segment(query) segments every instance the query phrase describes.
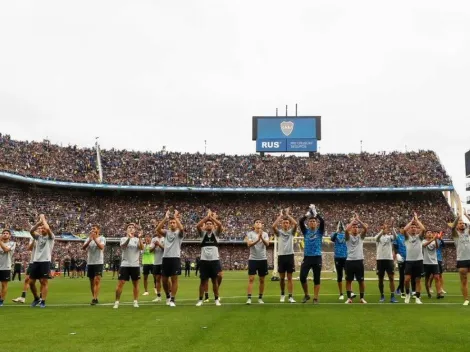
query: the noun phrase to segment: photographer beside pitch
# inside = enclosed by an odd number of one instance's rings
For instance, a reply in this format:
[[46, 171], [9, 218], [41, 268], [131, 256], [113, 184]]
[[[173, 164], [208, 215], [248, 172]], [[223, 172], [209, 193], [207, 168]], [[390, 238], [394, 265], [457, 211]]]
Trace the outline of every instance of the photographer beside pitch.
[[136, 309], [139, 307], [138, 302], [140, 271], [139, 256], [140, 258], [140, 251], [144, 249], [144, 245], [142, 241], [142, 232], [140, 228], [136, 238], [135, 236], [136, 230], [136, 226], [134, 223], [130, 223], [126, 228], [127, 236], [121, 238], [120, 245], [122, 252], [122, 260], [119, 272], [118, 283], [116, 289], [116, 300], [113, 308], [116, 309], [119, 307], [121, 292], [126, 281], [132, 280], [133, 288], [133, 299], [134, 297], [133, 305]]
[[90, 235], [88, 239], [84, 244], [82, 248], [83, 250], [87, 250], [87, 258], [88, 268], [87, 277], [89, 278], [92, 297], [91, 305], [95, 305], [99, 303], [98, 298], [100, 287], [101, 279], [103, 274], [104, 256], [104, 251], [106, 240], [103, 236], [100, 235], [100, 225], [93, 225], [91, 229]]

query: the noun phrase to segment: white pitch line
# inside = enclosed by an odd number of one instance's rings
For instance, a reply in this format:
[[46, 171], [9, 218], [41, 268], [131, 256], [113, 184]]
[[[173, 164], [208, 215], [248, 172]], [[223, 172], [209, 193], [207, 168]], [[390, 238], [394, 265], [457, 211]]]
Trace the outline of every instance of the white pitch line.
[[[294, 304], [288, 303], [275, 303], [265, 302], [264, 304], [252, 303], [251, 306], [307, 306], [317, 306], [310, 302], [303, 304], [298, 302]], [[52, 307], [56, 308], [65, 307], [90, 307], [90, 304], [47, 304], [47, 307]], [[387, 306], [394, 305], [405, 306], [405, 303], [390, 304], [392, 303], [377, 303], [375, 302], [364, 304], [357, 302], [352, 305], [378, 305]], [[446, 306], [453, 305], [462, 305], [462, 303], [448, 302], [443, 302], [441, 303], [424, 303], [423, 306], [430, 305]], [[232, 302], [228, 303], [222, 303], [222, 306], [249, 306], [245, 303], [239, 302]], [[149, 306], [160, 307], [167, 310], [166, 305], [150, 304], [143, 302], [139, 302], [139, 306]], [[343, 302], [336, 303], [332, 302], [320, 302], [318, 306], [327, 305], [347, 305]], [[31, 308], [29, 305], [4, 305], [1, 309], [15, 307]], [[190, 304], [186, 303], [180, 304], [176, 300], [176, 308], [181, 306], [186, 307], [195, 307], [195, 304]], [[132, 306], [133, 302], [122, 302], [119, 306]], [[96, 305], [99, 306], [109, 307], [114, 305], [114, 303], [106, 303], [102, 304]], [[206, 304], [203, 306], [216, 307], [214, 304]], [[415, 302], [414, 303], [406, 304], [406, 306], [416, 306]], [[39, 310], [42, 309], [35, 307]]]
[[[246, 295], [241, 296], [235, 296], [221, 297], [223, 300], [222, 305], [232, 306], [241, 305], [246, 305], [246, 303], [240, 302], [225, 302], [225, 300], [238, 299], [246, 299]], [[90, 307], [90, 303], [64, 303], [62, 304], [47, 304], [47, 307]], [[265, 305], [296, 306], [311, 306], [313, 305], [310, 300], [308, 303], [303, 304], [299, 302], [293, 304], [289, 303], [271, 302], [265, 302]], [[184, 299], [177, 299], [176, 302], [177, 306], [195, 306], [196, 299], [190, 299], [186, 298]], [[143, 306], [166, 307], [165, 298], [163, 298], [163, 302], [159, 303], [147, 301], [139, 301], [139, 306]], [[423, 305], [462, 305], [462, 303], [440, 301], [442, 302], [424, 302]], [[5, 304], [2, 308], [16, 307], [31, 308], [29, 304]], [[371, 305], [404, 305], [404, 302], [399, 302], [394, 304], [387, 302], [382, 303], [378, 302], [370, 302], [366, 304]], [[346, 303], [344, 302], [321, 302], [321, 299], [319, 305], [341, 305]], [[132, 306], [133, 302], [120, 302], [120, 306]], [[101, 303], [97, 306], [113, 306], [115, 303]], [[216, 307], [215, 306], [211, 298], [211, 302], [203, 305]], [[264, 295], [264, 297], [279, 297], [279, 295]], [[256, 297], [254, 297], [255, 302], [251, 305], [259, 305], [256, 301]], [[325, 294], [322, 296], [333, 295], [337, 296], [337, 294]], [[413, 301], [409, 305], [416, 305]], [[354, 304], [360, 304], [358, 300]], [[370, 296], [379, 296], [376, 294], [374, 295], [367, 295]], [[184, 303], [178, 303], [180, 302], [186, 302]]]

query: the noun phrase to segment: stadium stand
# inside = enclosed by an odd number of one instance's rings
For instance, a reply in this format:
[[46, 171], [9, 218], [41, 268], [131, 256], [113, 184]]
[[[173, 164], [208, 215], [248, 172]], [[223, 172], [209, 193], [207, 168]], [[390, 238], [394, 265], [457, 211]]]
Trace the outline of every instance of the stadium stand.
[[221, 195], [189, 194], [123, 194], [104, 192], [93, 193], [81, 191], [46, 188], [24, 185], [18, 185], [1, 182], [0, 187], [0, 226], [20, 230], [28, 229], [40, 213], [48, 214], [51, 225], [57, 233], [69, 233], [76, 234], [87, 233], [92, 222], [101, 224], [103, 234], [108, 237], [121, 237], [124, 232], [124, 226], [128, 221], [140, 222], [144, 231], [153, 233], [152, 219], [161, 219], [170, 205], [181, 211], [183, 224], [187, 227], [187, 238], [197, 238], [195, 226], [209, 209], [216, 211], [226, 228], [223, 239], [242, 240], [245, 234], [251, 227], [255, 218], [261, 218], [268, 228], [276, 218], [281, 208], [291, 207], [293, 214], [301, 215], [308, 204], [315, 203], [325, 217], [327, 231], [334, 231], [338, 220], [347, 221], [354, 209], [369, 225], [372, 233], [378, 232], [384, 221], [392, 216], [396, 219], [405, 221], [411, 218], [413, 211], [417, 212], [430, 229], [446, 231], [447, 224], [452, 218], [452, 214], [443, 196], [438, 192], [418, 193], [318, 195], [261, 195], [253, 194], [237, 195], [225, 194]]
[[[148, 153], [112, 150], [101, 151], [101, 161], [104, 177], [102, 181], [109, 184], [132, 185], [197, 186], [208, 187], [304, 187], [315, 188], [415, 186], [450, 185], [451, 181], [434, 152], [428, 151], [401, 153], [397, 152], [373, 154], [366, 153], [356, 154], [317, 154], [311, 158], [291, 156], [287, 157], [276, 157], [252, 155], [237, 156], [220, 154], [186, 154], [166, 152]], [[0, 170], [22, 175], [52, 180], [92, 183], [99, 181], [95, 165], [96, 155], [94, 149], [85, 149], [74, 146], [62, 147], [46, 142], [28, 142], [12, 140], [9, 135], [0, 135]]]
[[[447, 223], [453, 219], [453, 214], [441, 192], [356, 193], [348, 194], [250, 194], [150, 193], [97, 191], [43, 187], [0, 180], [0, 226], [19, 231], [28, 230], [40, 213], [46, 213], [55, 234], [87, 234], [92, 223], [100, 224], [104, 235], [110, 238], [123, 236], [126, 222], [140, 222], [146, 234], [155, 232], [151, 219], [160, 219], [170, 205], [181, 211], [183, 224], [187, 227], [186, 239], [197, 239], [195, 225], [209, 208], [216, 212], [226, 228], [222, 238], [228, 242], [221, 250], [221, 258], [225, 269], [246, 266], [247, 250], [243, 243], [244, 234], [250, 229], [255, 218], [262, 218], [268, 231], [280, 209], [289, 207], [298, 218], [309, 203], [315, 203], [325, 219], [327, 231], [332, 233], [338, 220], [347, 221], [354, 209], [369, 224], [371, 234], [378, 232], [383, 222], [391, 217], [403, 222], [409, 219], [415, 210], [428, 228], [449, 233]], [[146, 153], [111, 150], [104, 150], [101, 155], [105, 183], [125, 185], [153, 185], [219, 187], [304, 187], [313, 188], [430, 186], [451, 184], [450, 179], [433, 151], [381, 154], [317, 155], [311, 158], [213, 155], [169, 153]], [[95, 150], [75, 147], [62, 147], [46, 142], [32, 142], [16, 141], [5, 135], [0, 135], [0, 170], [29, 177], [76, 182], [97, 183]], [[67, 253], [83, 256], [80, 242], [57, 241], [54, 251], [54, 261], [61, 263]], [[182, 256], [194, 259], [200, 250], [195, 243], [185, 243]], [[370, 253], [365, 265], [370, 271], [375, 265], [375, 246], [365, 246]], [[443, 255], [449, 257], [448, 266], [455, 261], [455, 250], [450, 246]], [[109, 244], [106, 254], [109, 262], [118, 248]], [[23, 260], [27, 261], [28, 253], [18, 250]], [[22, 249], [26, 244], [26, 240], [20, 239]], [[271, 247], [269, 254], [271, 264], [273, 255]]]

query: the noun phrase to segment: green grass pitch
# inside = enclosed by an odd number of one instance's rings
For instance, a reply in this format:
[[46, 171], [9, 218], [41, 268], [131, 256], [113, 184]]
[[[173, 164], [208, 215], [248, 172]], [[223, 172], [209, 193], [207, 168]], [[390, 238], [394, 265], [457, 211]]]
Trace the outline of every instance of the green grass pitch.
[[[150, 303], [154, 296], [139, 296], [140, 308], [132, 308], [131, 283], [125, 285], [119, 310], [112, 309], [116, 282], [108, 272], [103, 279], [99, 306], [91, 306], [88, 279], [57, 278], [50, 281], [50, 291], [46, 309], [30, 308], [31, 295], [28, 291], [27, 304], [17, 305], [10, 301], [20, 294], [22, 285], [18, 281], [10, 283], [7, 300], [0, 310], [3, 336], [0, 351], [49, 351], [53, 352], [96, 351], [244, 351], [365, 351], [470, 351], [470, 307], [462, 306], [458, 277], [455, 273], [445, 273], [445, 288], [448, 293], [444, 301], [423, 297], [423, 305], [403, 304], [401, 297], [398, 304], [380, 304], [376, 279], [366, 281], [366, 293], [367, 305], [359, 304], [357, 298], [352, 306], [338, 300], [337, 287], [333, 273], [323, 273], [319, 305], [279, 303], [279, 282], [266, 281], [265, 305], [257, 304], [257, 283], [255, 287], [252, 306], [245, 305], [246, 297], [247, 276], [246, 272], [226, 272], [221, 289], [222, 307], [216, 307], [211, 292], [211, 302], [195, 308], [198, 296], [198, 278], [181, 276], [176, 308], [171, 308], [162, 303]], [[300, 283], [295, 281], [294, 292], [297, 302], [302, 298]], [[374, 273], [368, 273], [369, 278], [375, 278]], [[385, 282], [386, 296], [390, 296]], [[354, 282], [355, 293], [359, 289]]]

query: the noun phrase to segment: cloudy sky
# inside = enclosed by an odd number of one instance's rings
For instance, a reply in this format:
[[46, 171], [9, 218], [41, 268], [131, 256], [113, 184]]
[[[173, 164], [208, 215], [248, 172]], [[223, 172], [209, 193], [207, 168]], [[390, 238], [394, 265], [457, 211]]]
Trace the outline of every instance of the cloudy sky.
[[461, 196], [465, 197], [464, 152], [470, 148], [469, 98], [470, 94], [470, 3], [466, 1], [317, 1], [237, 1], [233, 0], [131, 1], [102, 0], [84, 1], [37, 1], [0, 1], [0, 132], [12, 134], [12, 138], [26, 140], [49, 138], [54, 143], [93, 146], [95, 136], [99, 136], [103, 148], [115, 147], [137, 150], [160, 150], [162, 146], [175, 151], [204, 151], [204, 139], [209, 153], [253, 153], [256, 147], [251, 140], [251, 116], [256, 115], [273, 115], [277, 106], [284, 115], [286, 103], [293, 114], [295, 104], [299, 103], [299, 115], [322, 115], [321, 153], [359, 152], [361, 139], [365, 151], [433, 149], [437, 152]]

